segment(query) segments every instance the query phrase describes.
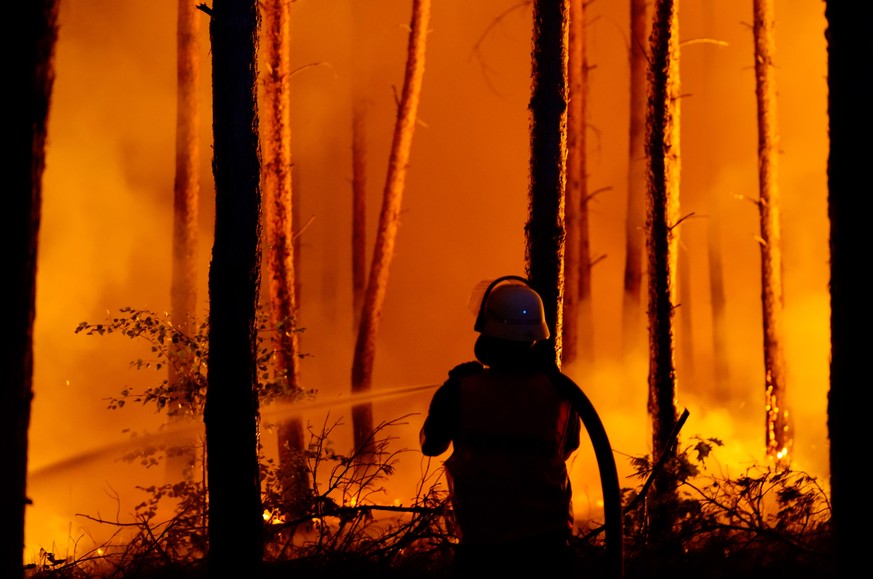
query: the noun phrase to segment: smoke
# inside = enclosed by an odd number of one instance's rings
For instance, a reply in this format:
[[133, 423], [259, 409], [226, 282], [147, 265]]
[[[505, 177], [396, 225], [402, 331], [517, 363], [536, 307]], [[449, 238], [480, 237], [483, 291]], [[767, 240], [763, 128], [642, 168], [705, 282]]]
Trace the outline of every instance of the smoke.
[[[62, 463], [69, 469], [29, 481], [34, 504], [27, 513], [27, 553], [97, 529], [75, 513], [128, 513], [139, 497], [134, 488], [153, 474], [119, 466], [111, 449], [129, 439], [125, 430], [154, 430], [162, 419], [149, 409], [106, 410], [108, 396], [157, 384], [162, 374], [129, 369], [128, 362], [149, 355], [146, 346], [118, 336], [89, 337], [73, 333], [79, 322], [99, 323], [125, 305], [163, 313], [169, 306], [175, 115], [175, 2], [72, 0], [62, 3], [40, 235], [33, 413], [30, 434], [30, 465], [34, 473]], [[511, 274], [523, 275], [529, 148], [530, 8], [513, 0], [474, 2], [446, 0], [434, 4], [422, 96], [376, 357], [374, 388], [384, 390], [441, 382], [455, 364], [472, 359], [474, 317], [466, 303], [480, 280]], [[763, 379], [758, 232], [756, 147], [750, 2], [682, 3], [680, 38], [717, 40], [682, 45], [682, 214], [695, 214], [681, 225], [681, 242], [691, 268], [694, 351], [680, 354], [694, 361], [695, 376], [679, 374], [678, 405], [692, 411], [682, 434], [724, 437], [729, 461], [763, 458]], [[374, 237], [403, 71], [411, 5], [407, 0], [292, 2], [292, 162], [299, 221], [310, 224], [301, 235], [300, 296], [304, 385], [330, 401], [348, 394], [352, 359], [350, 94], [352, 61], [365, 68], [368, 108], [368, 248]], [[797, 437], [798, 465], [827, 475], [826, 401], [828, 344], [826, 166], [827, 147], [824, 18], [820, 1], [782, 0], [776, 4], [781, 150], [788, 386]], [[622, 483], [630, 472], [625, 456], [648, 454], [646, 360], [621, 360], [620, 331], [627, 155], [628, 60], [627, 5], [614, 2], [588, 3], [589, 86], [588, 189], [602, 191], [590, 204], [592, 257], [602, 257], [592, 272], [597, 368], [568, 369], [597, 407], [614, 449]], [[712, 402], [712, 360], [707, 233], [718, 221], [728, 304], [732, 399], [723, 405]], [[423, 467], [416, 439], [430, 396], [424, 392], [374, 403], [376, 421], [407, 417], [394, 431], [399, 448], [408, 448], [389, 493], [405, 501]], [[210, 68], [207, 15], [202, 16], [200, 311], [206, 315], [212, 231]], [[577, 514], [595, 510], [600, 492], [593, 452], [582, 447], [572, 464]], [[66, 463], [71, 457], [102, 455], [105, 460]], [[346, 431], [339, 431], [337, 448], [344, 448]], [[717, 198], [717, 214], [706, 200]]]

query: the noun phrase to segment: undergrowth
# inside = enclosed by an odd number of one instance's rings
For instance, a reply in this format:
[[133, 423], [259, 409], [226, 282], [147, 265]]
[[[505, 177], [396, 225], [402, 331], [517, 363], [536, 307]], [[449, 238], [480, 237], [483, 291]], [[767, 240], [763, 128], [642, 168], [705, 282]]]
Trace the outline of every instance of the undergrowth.
[[[622, 489], [624, 578], [643, 578], [802, 577], [806, 579], [833, 578], [830, 538], [830, 506], [827, 493], [813, 476], [779, 465], [752, 465], [734, 476], [717, 462], [719, 439], [692, 436], [669, 463], [653, 465], [647, 456], [629, 458], [639, 485]], [[289, 503], [282, 486], [287, 474], [272, 458], [260, 456], [265, 535], [264, 565], [266, 577], [447, 578], [456, 541], [442, 468], [422, 471], [410, 505], [385, 504], [385, 488], [402, 454], [418, 450], [397, 449], [391, 429], [404, 423], [405, 416], [377, 425], [366, 447], [376, 452], [337, 452], [331, 439], [342, 420], [307, 426], [308, 443], [302, 453], [309, 479], [308, 495]], [[27, 578], [63, 578], [152, 579], [175, 577], [205, 577], [204, 566], [208, 545], [204, 448], [194, 439], [181, 444], [154, 445], [125, 457], [150, 469], [169, 460], [185, 460], [178, 481], [156, 486], [137, 487], [147, 497], [136, 506], [132, 520], [107, 520], [86, 514], [82, 517], [114, 530], [108, 541], [63, 558], [44, 550], [26, 566]], [[205, 324], [192, 337], [177, 331], [167, 318], [147, 311], [123, 308], [120, 315], [104, 324], [81, 323], [75, 332], [90, 335], [120, 334], [149, 343], [152, 358], [132, 361], [133, 368], [163, 371], [174, 364], [174, 383], [163, 377], [157, 386], [138, 393], [126, 389], [108, 401], [109, 409], [120, 410], [129, 402], [152, 406], [172, 417], [201, 418], [205, 399], [207, 346]], [[606, 577], [612, 545], [605, 544], [603, 520], [580, 522], [573, 537], [581, 577]], [[277, 330], [261, 322], [258, 334], [258, 395], [262, 401], [316, 396], [314, 391], [289, 392], [284, 377], [274, 375], [271, 333]], [[665, 534], [655, 536], [649, 524], [653, 498], [647, 495], [653, 475], [670, 476], [672, 523]]]

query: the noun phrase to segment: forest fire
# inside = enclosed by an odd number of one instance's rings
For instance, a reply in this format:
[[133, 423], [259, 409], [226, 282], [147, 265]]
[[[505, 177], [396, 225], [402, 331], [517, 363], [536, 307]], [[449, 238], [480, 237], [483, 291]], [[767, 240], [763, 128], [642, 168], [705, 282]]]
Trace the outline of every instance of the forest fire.
[[[148, 345], [125, 337], [76, 335], [80, 322], [101, 323], [127, 305], [160, 313], [170, 310], [176, 86], [176, 3], [157, 8], [145, 0], [86, 2], [62, 2], [44, 193], [35, 335], [34, 404], [31, 426], [25, 559], [34, 559], [41, 549], [69, 555], [100, 544], [114, 531], [81, 516], [110, 512], [127, 520], [141, 500], [141, 489], [166, 482], [166, 471], [118, 460], [129, 452], [133, 432], [144, 440], [166, 427], [164, 416], [138, 404], [107, 410], [120, 391], [142, 392], [164, 379], [165, 368], [135, 369], [130, 361], [151, 361]], [[765, 388], [758, 209], [758, 174], [751, 2], [683, 3], [680, 9], [682, 133], [676, 343], [677, 405], [690, 411], [681, 446], [698, 436], [719, 438], [718, 465], [731, 473], [768, 460], [767, 451], [776, 437], [766, 416], [776, 412], [793, 438], [774, 457], [816, 477], [826, 490], [829, 470], [826, 414], [829, 348], [825, 9], [815, 0], [776, 1], [784, 303], [785, 398], [772, 397]], [[443, 0], [433, 6], [417, 130], [411, 152], [399, 232], [375, 359], [373, 409], [377, 421], [391, 422], [391, 448], [400, 453], [383, 493], [365, 499], [351, 494], [337, 508], [379, 504], [411, 510], [422, 474], [439, 466], [418, 453], [418, 433], [431, 393], [456, 363], [472, 359], [473, 323], [467, 300], [480, 280], [525, 271], [524, 232], [528, 203], [531, 10], [529, 3]], [[351, 136], [354, 75], [361, 73], [367, 104], [367, 243], [373, 242], [404, 64], [410, 1], [381, 0], [378, 9], [340, 1], [292, 4], [291, 138], [295, 212], [301, 223], [298, 298], [301, 384], [316, 393], [314, 402], [263, 407], [261, 442], [266, 456], [277, 452], [273, 426], [282, 418], [300, 417], [316, 436], [329, 432], [331, 448], [343, 453], [352, 443], [350, 377], [353, 354]], [[588, 183], [590, 242], [592, 258], [593, 357], [563, 367], [592, 400], [610, 437], [622, 485], [635, 486], [633, 458], [652, 453], [647, 398], [648, 351], [627, 349], [621, 326], [627, 218], [629, 71], [630, 26], [627, 3], [593, 2], [586, 4]], [[209, 39], [205, 13], [200, 35], [201, 173], [197, 313], [206, 317], [214, 219]], [[583, 444], [569, 463], [579, 524], [603, 518], [604, 502], [594, 450]], [[288, 522], [285, 514], [265, 509], [263, 520], [278, 527]]]

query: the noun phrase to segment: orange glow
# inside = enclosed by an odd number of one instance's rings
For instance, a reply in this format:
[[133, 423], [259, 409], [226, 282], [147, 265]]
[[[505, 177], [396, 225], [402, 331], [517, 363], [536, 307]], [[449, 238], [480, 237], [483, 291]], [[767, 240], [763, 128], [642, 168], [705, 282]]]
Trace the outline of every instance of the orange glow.
[[[169, 311], [175, 122], [175, 2], [70, 0], [61, 3], [56, 79], [50, 118], [38, 266], [33, 415], [30, 430], [30, 471], [25, 560], [54, 545], [84, 549], [83, 536], [99, 541], [104, 531], [76, 514], [104, 512], [130, 513], [142, 497], [134, 487], [162, 482], [163, 472], [118, 462], [116, 454], [103, 450], [128, 440], [130, 431], [156, 431], [164, 419], [149, 407], [107, 411], [107, 397], [156, 385], [164, 374], [129, 368], [129, 361], [149, 355], [147, 346], [119, 336], [87, 337], [73, 333], [80, 321], [98, 323], [124, 306]], [[452, 366], [473, 359], [474, 319], [467, 307], [469, 294], [481, 279], [523, 273], [529, 159], [530, 11], [516, 1], [442, 0], [433, 4], [420, 108], [375, 359], [374, 390], [442, 383]], [[691, 347], [677, 352], [678, 406], [691, 412], [682, 434], [721, 437], [720, 461], [727, 465], [764, 461], [764, 387], [757, 208], [756, 138], [751, 2], [684, 2], [680, 11], [682, 113], [680, 208], [680, 262], [689, 268], [690, 299], [675, 311], [690, 316]], [[300, 346], [302, 387], [317, 389], [321, 399], [340, 400], [349, 394], [353, 346], [351, 276], [351, 56], [368, 54], [368, 263], [376, 227], [408, 37], [409, 0], [382, 0], [362, 22], [373, 45], [348, 46], [351, 0], [291, 3], [293, 177], [301, 222], [310, 223], [301, 236]], [[793, 427], [792, 466], [827, 479], [828, 469], [827, 405], [829, 344], [826, 57], [824, 6], [819, 0], [776, 0], [776, 57], [778, 73], [787, 400], [779, 400]], [[588, 185], [603, 191], [589, 204], [592, 257], [603, 257], [592, 270], [596, 365], [563, 369], [581, 385], [600, 414], [616, 455], [620, 484], [635, 486], [627, 456], [649, 455], [646, 354], [622, 359], [620, 334], [628, 122], [628, 2], [593, 2], [586, 6], [589, 71]], [[417, 436], [432, 390], [373, 402], [375, 422], [411, 415], [391, 434], [406, 452], [388, 485], [396, 506], [410, 501], [423, 466]], [[208, 26], [202, 25], [200, 311], [206, 314], [212, 235], [211, 113]], [[707, 238], [719, 226], [727, 303], [730, 396], [716, 400]], [[583, 434], [583, 445], [570, 461], [576, 512], [580, 520], [603, 512], [595, 457]], [[304, 417], [315, 426], [344, 414], [350, 431], [348, 406], [308, 410]], [[349, 447], [351, 434], [342, 428], [331, 439], [338, 451]], [[42, 474], [45, 468], [79, 456], [63, 473]]]
[[263, 517], [264, 521], [270, 524], [275, 525], [280, 525], [285, 523], [285, 516], [277, 512], [272, 512], [268, 510], [264, 510]]

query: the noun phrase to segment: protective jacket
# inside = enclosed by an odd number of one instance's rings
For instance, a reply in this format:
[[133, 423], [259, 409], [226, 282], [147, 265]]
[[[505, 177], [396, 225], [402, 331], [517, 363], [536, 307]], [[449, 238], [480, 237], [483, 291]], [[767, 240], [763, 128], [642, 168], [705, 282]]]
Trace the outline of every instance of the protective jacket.
[[520, 361], [514, 364], [486, 367], [477, 362], [469, 362], [455, 367], [433, 397], [420, 436], [422, 452], [429, 456], [441, 455], [452, 443], [452, 453], [444, 463], [451, 496], [451, 504], [460, 540], [467, 544], [496, 544], [534, 536], [569, 534], [573, 524], [572, 492], [565, 462], [580, 444], [580, 419], [547, 372], [538, 365]]

